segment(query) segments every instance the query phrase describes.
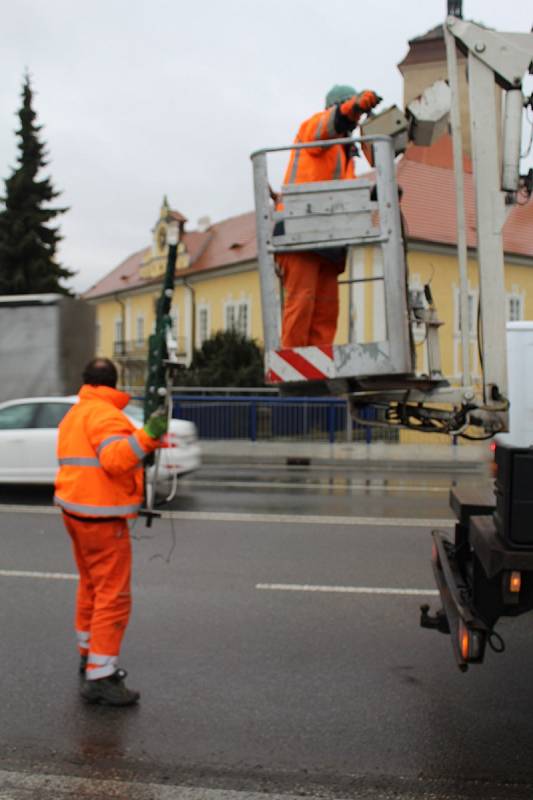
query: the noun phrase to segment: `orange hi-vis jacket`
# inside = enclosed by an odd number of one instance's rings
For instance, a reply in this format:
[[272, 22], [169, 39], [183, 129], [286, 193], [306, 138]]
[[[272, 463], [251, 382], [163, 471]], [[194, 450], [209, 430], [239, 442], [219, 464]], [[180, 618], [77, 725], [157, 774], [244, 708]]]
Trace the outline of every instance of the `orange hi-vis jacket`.
[[[283, 184], [311, 182], [339, 179], [351, 179], [355, 177], [354, 162], [345, 145], [332, 145], [328, 147], [306, 148], [292, 151]], [[332, 106], [324, 111], [317, 113], [301, 124], [294, 143], [309, 143], [315, 141], [339, 138], [343, 138], [344, 134], [339, 134], [335, 128], [336, 106]]]
[[134, 426], [122, 411], [130, 399], [128, 394], [106, 386], [93, 386], [85, 384], [81, 387], [78, 403], [71, 408], [60, 423], [57, 450], [59, 466], [55, 484], [55, 503], [67, 512], [86, 517], [135, 517], [141, 505], [143, 494], [143, 458], [159, 446], [159, 442]]

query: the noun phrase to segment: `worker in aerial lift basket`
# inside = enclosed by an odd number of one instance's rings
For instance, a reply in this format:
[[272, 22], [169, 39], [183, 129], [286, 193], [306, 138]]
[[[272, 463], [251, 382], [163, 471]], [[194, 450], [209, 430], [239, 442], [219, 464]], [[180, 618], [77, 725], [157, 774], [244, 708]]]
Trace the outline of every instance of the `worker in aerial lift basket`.
[[[339, 304], [337, 277], [345, 268], [345, 250], [330, 251], [326, 249], [319, 252], [297, 252], [278, 254], [277, 261], [281, 272], [284, 291], [284, 303], [282, 327], [282, 346], [287, 348], [310, 345], [331, 345], [335, 337]], [[382, 100], [374, 91], [364, 90], [358, 94], [352, 86], [336, 85], [326, 95], [325, 110], [314, 115], [301, 124], [294, 143], [300, 143], [346, 137], [352, 133], [362, 113], [369, 112]], [[351, 145], [333, 145], [329, 147], [292, 150], [283, 184], [312, 182], [339, 179], [351, 179], [355, 177], [354, 162], [355, 148]]]
[[74, 556], [79, 570], [75, 624], [80, 655], [81, 695], [87, 702], [126, 707], [139, 701], [139, 693], [126, 687], [124, 680], [126, 674], [117, 664], [120, 647], [130, 615], [131, 546], [127, 520], [137, 517], [143, 496], [143, 458], [161, 445], [160, 437], [167, 431], [167, 417], [157, 412], [150, 417], [142, 429], [137, 429], [123, 412], [130, 398], [128, 394], [116, 389], [117, 371], [113, 362], [105, 358], [95, 358], [85, 367], [78, 402], [68, 412], [59, 425], [57, 453], [59, 466], [55, 484], [55, 502], [62, 510], [64, 523], [72, 542]]

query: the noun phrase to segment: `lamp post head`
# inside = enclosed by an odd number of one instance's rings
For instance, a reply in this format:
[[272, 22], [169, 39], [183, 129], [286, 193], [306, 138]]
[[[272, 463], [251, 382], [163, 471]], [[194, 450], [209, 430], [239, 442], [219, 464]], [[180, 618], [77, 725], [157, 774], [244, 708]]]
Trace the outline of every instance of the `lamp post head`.
[[179, 227], [177, 221], [173, 221], [168, 224], [167, 231], [167, 243], [170, 245], [175, 245], [178, 243], [179, 235]]

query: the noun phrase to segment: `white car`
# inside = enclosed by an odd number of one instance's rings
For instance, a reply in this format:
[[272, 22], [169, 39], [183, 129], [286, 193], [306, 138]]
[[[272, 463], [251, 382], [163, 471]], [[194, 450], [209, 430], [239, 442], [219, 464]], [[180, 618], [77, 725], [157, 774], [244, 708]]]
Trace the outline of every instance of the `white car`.
[[[62, 397], [40, 397], [17, 399], [0, 404], [0, 483], [53, 484], [58, 467], [56, 454], [57, 428], [66, 413], [78, 400], [77, 396]], [[198, 469], [201, 464], [201, 451], [198, 443], [196, 426], [190, 420], [172, 419], [165, 440], [166, 446], [160, 450], [159, 463], [157, 467], [157, 488], [164, 491], [165, 484], [173, 482], [178, 477]], [[141, 406], [132, 401], [123, 411], [135, 426], [141, 427], [143, 423], [143, 414]]]

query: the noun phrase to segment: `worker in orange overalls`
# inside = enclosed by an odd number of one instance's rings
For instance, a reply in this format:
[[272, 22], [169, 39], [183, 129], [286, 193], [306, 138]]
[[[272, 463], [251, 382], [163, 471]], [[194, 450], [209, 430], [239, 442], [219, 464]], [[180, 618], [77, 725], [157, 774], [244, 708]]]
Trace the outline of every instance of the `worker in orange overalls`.
[[62, 509], [64, 524], [70, 536], [79, 573], [75, 621], [83, 680], [80, 693], [87, 702], [126, 707], [137, 702], [140, 694], [127, 688], [124, 682], [126, 674], [117, 664], [120, 648], [131, 610], [131, 547], [127, 520], [137, 516], [143, 496], [143, 458], [161, 445], [160, 438], [167, 430], [167, 415], [153, 414], [142, 429], [137, 429], [122, 411], [130, 399], [129, 395], [116, 389], [117, 371], [110, 359], [96, 358], [89, 363], [83, 373], [84, 384], [79, 391], [79, 402], [72, 407], [60, 423], [57, 452], [59, 468], [55, 484], [55, 503]]
[[[345, 267], [345, 251], [332, 253], [326, 249], [321, 252], [298, 252], [279, 254], [276, 258], [281, 271], [284, 290], [284, 303], [282, 327], [282, 346], [287, 348], [310, 345], [331, 345], [335, 337], [339, 304], [337, 276]], [[368, 112], [382, 100], [374, 91], [366, 90], [359, 93], [351, 86], [336, 85], [327, 93], [325, 110], [314, 115], [301, 124], [294, 143], [303, 143], [349, 136], [355, 128], [363, 112]], [[351, 144], [303, 149], [291, 151], [291, 156], [283, 184], [299, 183], [340, 179], [353, 179], [355, 175], [353, 159], [355, 151]]]

